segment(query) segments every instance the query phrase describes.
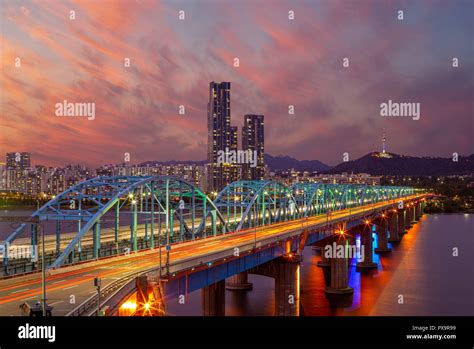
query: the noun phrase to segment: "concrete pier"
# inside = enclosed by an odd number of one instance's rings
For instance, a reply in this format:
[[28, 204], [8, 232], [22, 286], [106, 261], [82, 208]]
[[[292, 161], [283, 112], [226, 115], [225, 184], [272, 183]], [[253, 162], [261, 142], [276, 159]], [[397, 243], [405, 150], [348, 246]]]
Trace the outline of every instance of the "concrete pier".
[[[325, 253], [325, 245], [324, 245], [320, 247], [321, 255], [321, 260], [317, 262], [317, 266], [320, 267], [329, 267], [331, 266], [330, 261], [326, 256]], [[327, 244], [332, 244], [332, 240], [330, 239], [326, 240], [328, 241]]]
[[364, 260], [356, 264], [356, 269], [358, 270], [369, 269], [373, 269], [377, 268], [377, 264], [373, 262], [373, 256], [372, 252], [373, 248], [373, 241], [372, 234], [371, 225], [364, 225], [361, 231], [360, 236], [361, 248], [364, 252]]
[[387, 253], [393, 251], [388, 246], [387, 228], [388, 224], [387, 219], [390, 219], [388, 218], [382, 217], [380, 221], [378, 222], [377, 227], [378, 244], [377, 248], [374, 249], [374, 252], [379, 254], [382, 253]]
[[[350, 287], [348, 285], [349, 278], [348, 273], [348, 266], [349, 262], [348, 258], [345, 256], [341, 258], [330, 258], [330, 272], [331, 270], [330, 286], [325, 289], [326, 294], [332, 295], [341, 294], [353, 294], [354, 290]], [[347, 239], [341, 238], [336, 241], [337, 246], [341, 245], [345, 247]]]
[[405, 235], [405, 225], [404, 212], [403, 210], [399, 210], [397, 214], [398, 218], [398, 232], [400, 239], [404, 233]]
[[248, 282], [248, 274], [247, 272], [244, 272], [237, 274], [227, 279], [226, 285], [226, 289], [229, 290], [252, 290], [253, 286], [252, 283]]
[[405, 209], [404, 216], [405, 228], [405, 230], [407, 233], [411, 226], [410, 211], [410, 207], [406, 207]]
[[418, 204], [413, 203], [410, 207], [410, 221], [413, 226], [418, 220], [417, 221], [416, 209], [416, 205]]
[[300, 264], [301, 258], [298, 254], [290, 252], [276, 259], [249, 270], [249, 273], [261, 275], [273, 278], [275, 279], [275, 285], [274, 289], [275, 295], [275, 316], [299, 316], [300, 308]]
[[275, 316], [299, 316], [300, 302], [300, 286], [299, 282], [300, 272], [300, 255], [291, 254], [290, 255], [286, 255], [276, 260], [275, 265]]
[[420, 203], [416, 203], [414, 207], [414, 212], [415, 220], [418, 221], [420, 217], [419, 210], [420, 212]]
[[399, 242], [400, 240], [398, 226], [398, 217], [396, 213], [394, 213], [390, 216], [389, 221], [389, 237], [388, 242], [394, 243], [395, 242]]
[[223, 280], [218, 282], [211, 285], [207, 286], [202, 289], [202, 307], [204, 316], [225, 316], [225, 281]]

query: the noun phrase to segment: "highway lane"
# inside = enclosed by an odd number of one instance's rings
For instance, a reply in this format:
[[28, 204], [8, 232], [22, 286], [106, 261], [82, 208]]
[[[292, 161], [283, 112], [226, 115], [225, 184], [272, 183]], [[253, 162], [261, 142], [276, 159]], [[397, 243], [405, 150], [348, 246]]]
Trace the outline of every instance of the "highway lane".
[[[115, 233], [113, 228], [101, 228], [101, 243], [114, 242], [115, 238]], [[46, 234], [45, 239], [45, 252], [51, 252], [56, 250], [56, 234]], [[61, 235], [61, 240], [60, 245], [62, 249], [66, 248], [70, 241], [76, 236], [77, 232], [63, 232]], [[126, 240], [130, 240], [130, 226], [124, 225], [119, 227], [118, 241]], [[92, 246], [93, 239], [92, 236], [92, 230], [91, 230], [85, 234], [81, 240], [81, 245], [84, 247]], [[14, 240], [14, 245], [29, 245], [32, 240], [28, 237], [22, 237]], [[145, 238], [145, 224], [137, 224], [137, 238]], [[158, 222], [155, 222], [155, 236], [159, 234]], [[184, 219], [185, 223], [191, 228], [191, 219]], [[165, 224], [162, 223], [161, 235], [165, 235]], [[179, 227], [174, 226], [173, 231], [178, 234], [179, 231]], [[148, 226], [148, 238], [150, 237], [151, 229], [150, 223]], [[240, 215], [237, 215], [236, 220], [240, 222]], [[208, 222], [205, 226], [210, 227], [211, 223]], [[223, 214], [224, 219], [226, 219], [226, 214]], [[233, 221], [235, 217], [231, 217], [231, 221]], [[195, 224], [197, 228], [199, 222]], [[65, 221], [71, 223], [74, 221]]]
[[[47, 295], [48, 303], [54, 306], [53, 315], [64, 315], [92, 295], [96, 291], [93, 285], [94, 276], [102, 278], [102, 285], [106, 286], [117, 279], [130, 273], [142, 271], [159, 265], [159, 249], [141, 251], [132, 255], [115, 257], [97, 262], [89, 262], [82, 264], [80, 268], [76, 266], [60, 268], [47, 277]], [[196, 258], [198, 263], [200, 258], [221, 251], [247, 245], [256, 239], [257, 243], [269, 238], [284, 234], [290, 231], [314, 225], [323, 225], [327, 222], [328, 216], [324, 214], [313, 217], [269, 225], [234, 233], [176, 244], [174, 244], [170, 252], [170, 265], [175, 264], [190, 258]], [[39, 300], [41, 296], [41, 274], [36, 273], [0, 281], [0, 315], [19, 315], [19, 304], [26, 300]], [[372, 205], [368, 205], [340, 211], [334, 211], [331, 215], [331, 220], [335, 220], [361, 214], [368, 214], [374, 209], [395, 204], [399, 200], [394, 200]], [[165, 265], [166, 252], [162, 248], [162, 265]], [[76, 303], [71, 303], [72, 299]]]
[[[114, 242], [115, 238], [114, 228], [101, 228], [101, 242], [103, 243]], [[47, 234], [45, 237], [45, 252], [52, 252], [56, 250], [56, 239], [55, 234]], [[76, 232], [63, 232], [61, 235], [60, 247], [62, 251], [76, 235]], [[124, 240], [130, 240], [130, 228], [127, 224], [119, 227], [118, 241], [120, 242]], [[81, 240], [81, 244], [83, 248], [92, 246], [93, 241], [92, 230], [91, 230], [85, 234]], [[32, 240], [28, 237], [21, 237], [14, 240], [13, 244], [18, 245], [29, 245]], [[137, 224], [137, 238], [145, 238], [145, 224]], [[192, 223], [191, 219], [184, 219], [185, 223], [191, 228]], [[159, 223], [155, 222], [155, 236], [159, 233], [158, 224]], [[165, 225], [163, 222], [161, 231], [162, 237], [165, 233]], [[175, 234], [179, 233], [179, 226], [172, 228]], [[150, 236], [151, 230], [150, 223], [148, 226], [148, 237]], [[238, 223], [240, 220], [240, 213], [236, 217]], [[212, 223], [208, 222], [205, 226], [210, 227]], [[226, 219], [226, 214], [223, 214], [224, 219]], [[235, 218], [231, 217], [231, 222]], [[65, 221], [71, 223], [74, 221]], [[199, 222], [194, 226], [198, 226]], [[156, 238], [154, 243], [157, 243]]]

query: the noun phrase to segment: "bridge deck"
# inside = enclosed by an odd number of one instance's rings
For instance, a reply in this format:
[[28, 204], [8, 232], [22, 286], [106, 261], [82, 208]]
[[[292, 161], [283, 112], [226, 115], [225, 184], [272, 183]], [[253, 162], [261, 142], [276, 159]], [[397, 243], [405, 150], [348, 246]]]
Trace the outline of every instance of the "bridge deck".
[[[397, 199], [333, 212], [329, 221], [326, 214], [264, 226], [239, 232], [186, 242], [173, 245], [170, 254], [170, 271], [175, 272], [225, 256], [231, 256], [235, 247], [246, 249], [255, 243], [263, 245], [272, 241], [285, 239], [290, 236], [300, 233], [302, 229], [312, 229], [321, 228], [327, 225], [351, 219], [359, 219], [376, 210], [381, 210], [391, 207], [401, 200]], [[54, 307], [53, 315], [64, 315], [88, 298], [96, 291], [92, 281], [96, 277], [102, 278], [102, 287], [106, 286], [114, 281], [132, 273], [139, 273], [157, 267], [159, 263], [159, 249], [141, 251], [128, 256], [120, 256], [102, 260], [84, 263], [79, 265], [60, 268], [52, 271], [47, 278], [47, 295], [48, 303]], [[0, 315], [19, 315], [19, 304], [26, 300], [41, 299], [41, 273], [35, 273], [0, 281]], [[402, 201], [410, 201], [423, 195], [413, 195], [406, 198]], [[162, 265], [165, 265], [166, 252], [162, 247]], [[71, 304], [72, 295], [75, 297], [75, 303]]]

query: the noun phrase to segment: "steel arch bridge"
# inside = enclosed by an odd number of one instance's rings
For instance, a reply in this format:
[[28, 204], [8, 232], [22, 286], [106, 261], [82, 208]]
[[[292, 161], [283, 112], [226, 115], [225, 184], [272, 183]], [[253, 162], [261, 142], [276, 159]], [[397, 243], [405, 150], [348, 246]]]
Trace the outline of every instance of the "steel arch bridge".
[[[58, 267], [67, 261], [73, 262], [77, 253], [81, 261], [81, 239], [92, 229], [92, 258], [100, 258], [101, 244], [101, 222], [111, 223], [114, 231], [114, 242], [118, 247], [121, 218], [126, 214], [130, 222], [130, 250], [137, 251], [138, 247], [137, 229], [140, 221], [144, 225], [146, 245], [151, 248], [156, 247], [155, 237], [158, 245], [193, 238], [197, 235], [205, 235], [208, 227], [206, 223], [207, 212], [211, 213], [211, 229], [215, 235], [219, 227], [225, 233], [225, 221], [211, 200], [195, 186], [179, 178], [170, 176], [150, 176], [146, 177], [130, 176], [115, 176], [111, 177], [99, 177], [84, 181], [63, 192], [31, 215], [41, 221], [56, 220], [56, 260], [48, 267], [53, 268]], [[71, 221], [77, 223], [77, 233], [64, 250], [60, 250], [61, 221]], [[5, 240], [4, 244], [11, 244], [28, 225], [22, 224]], [[31, 225], [31, 245], [37, 246], [37, 225]], [[8, 264], [8, 253], [4, 253], [3, 265]], [[179, 231], [174, 226], [175, 219], [179, 225]], [[162, 225], [166, 229], [162, 234]], [[159, 233], [155, 235], [156, 227]]]
[[386, 186], [372, 186], [361, 184], [335, 184], [313, 183], [296, 183], [291, 187], [302, 217], [307, 217], [332, 211], [378, 202], [384, 200], [388, 200], [406, 196], [414, 193], [414, 189], [408, 187]]
[[[248, 228], [329, 213], [335, 211], [397, 198], [401, 198], [414, 194], [415, 189], [408, 187], [384, 186], [374, 186], [358, 184], [342, 184], [298, 183], [290, 187], [276, 181], [269, 180], [257, 181], [245, 180], [234, 182], [226, 186], [213, 201], [195, 186], [177, 177], [167, 176], [114, 176], [93, 178], [80, 183], [63, 192], [32, 214], [41, 221], [56, 221], [56, 254], [49, 268], [55, 268], [82, 260], [83, 250], [82, 241], [87, 233], [92, 232], [92, 259], [102, 258], [101, 247], [101, 225], [113, 231], [114, 254], [121, 253], [119, 247], [125, 245], [130, 252], [138, 249], [168, 246], [172, 243], [237, 231]], [[70, 242], [61, 251], [61, 224], [64, 220], [74, 224], [76, 229]], [[27, 224], [21, 224], [3, 243], [10, 244], [27, 228]], [[130, 239], [120, 240], [121, 225], [129, 223]], [[31, 245], [37, 246], [37, 224], [31, 224]], [[3, 266], [8, 265], [8, 253], [4, 253]], [[138, 230], [145, 231], [139, 240]]]

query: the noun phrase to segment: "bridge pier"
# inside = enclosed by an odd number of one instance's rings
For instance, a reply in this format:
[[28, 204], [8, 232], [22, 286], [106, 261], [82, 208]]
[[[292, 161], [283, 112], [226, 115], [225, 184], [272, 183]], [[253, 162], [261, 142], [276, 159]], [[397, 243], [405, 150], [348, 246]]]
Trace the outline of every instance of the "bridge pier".
[[419, 214], [419, 207], [420, 203], [415, 203], [414, 206], [414, 221], [418, 221], [420, 217]]
[[374, 250], [374, 252], [380, 254], [380, 253], [384, 253], [391, 252], [391, 248], [388, 247], [387, 232], [387, 226], [388, 224], [386, 219], [382, 218], [377, 226], [378, 246]]
[[410, 209], [411, 208], [407, 207], [405, 209], [404, 221], [405, 225], [405, 232], [409, 232], [407, 231], [411, 228], [410, 215]]
[[321, 260], [317, 262], [317, 266], [320, 267], [330, 267], [331, 265], [330, 261], [327, 257], [325, 251], [325, 246], [321, 246], [320, 248], [321, 256]]
[[416, 219], [419, 220], [421, 218], [422, 214], [422, 202], [420, 202], [416, 204]]
[[[334, 295], [353, 294], [354, 290], [348, 285], [349, 277], [348, 269], [349, 259], [345, 256], [336, 259], [337, 255], [330, 259], [330, 283], [329, 287], [326, 287], [325, 292], [328, 295]], [[343, 238], [335, 240], [336, 248], [340, 246], [346, 247], [347, 240]]]
[[398, 234], [401, 240], [403, 234], [405, 234], [405, 225], [404, 212], [403, 210], [399, 210], [397, 214], [398, 220]]
[[275, 262], [275, 316], [299, 316], [300, 298], [299, 271], [300, 273], [300, 256], [296, 254], [288, 254], [278, 258]]
[[299, 316], [300, 300], [300, 288], [299, 284], [300, 266], [300, 255], [291, 252], [264, 264], [258, 266], [250, 270], [249, 273], [257, 274], [267, 276], [275, 279], [275, 285], [274, 289], [275, 299], [275, 316]]
[[371, 225], [364, 225], [361, 231], [360, 236], [361, 247], [364, 252], [364, 260], [356, 264], [356, 270], [365, 269], [377, 269], [377, 264], [373, 262], [373, 256], [372, 252], [373, 248], [373, 241], [372, 234]]
[[399, 242], [400, 240], [398, 228], [398, 217], [396, 213], [395, 213], [391, 215], [389, 219], [389, 234], [390, 234], [388, 242], [392, 242], [391, 243], [395, 242]]
[[413, 203], [411, 207], [410, 208], [410, 219], [411, 225], [413, 225], [417, 222], [416, 209], [416, 203]]
[[244, 272], [234, 275], [227, 279], [226, 285], [226, 289], [229, 290], [252, 290], [253, 286], [252, 283], [248, 282], [248, 274], [247, 272]]
[[225, 280], [220, 281], [205, 287], [202, 290], [202, 308], [204, 316], [225, 316]]

